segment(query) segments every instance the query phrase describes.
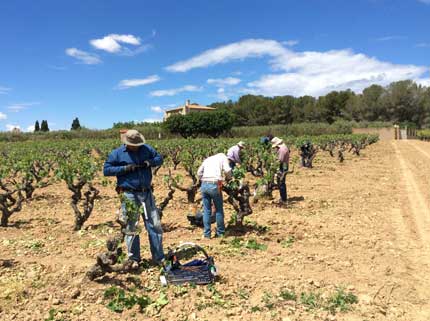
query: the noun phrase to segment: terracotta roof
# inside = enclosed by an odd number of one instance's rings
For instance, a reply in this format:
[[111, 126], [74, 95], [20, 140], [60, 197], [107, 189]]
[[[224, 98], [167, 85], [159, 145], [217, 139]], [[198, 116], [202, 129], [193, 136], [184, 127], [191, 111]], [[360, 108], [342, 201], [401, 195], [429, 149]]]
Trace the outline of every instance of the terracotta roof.
[[173, 109], [165, 110], [166, 114], [168, 112], [171, 112], [181, 110], [183, 109], [183, 105], [182, 107], [178, 107]]
[[[211, 110], [215, 110], [216, 108], [201, 105], [189, 104], [191, 105], [187, 105], [186, 107], [190, 109], [196, 109]], [[181, 106], [173, 109], [171, 109], [164, 111], [167, 113], [182, 110], [185, 106]]]
[[206, 106], [198, 105], [188, 105], [187, 107], [191, 109], [202, 109], [213, 110], [217, 108], [215, 108]]

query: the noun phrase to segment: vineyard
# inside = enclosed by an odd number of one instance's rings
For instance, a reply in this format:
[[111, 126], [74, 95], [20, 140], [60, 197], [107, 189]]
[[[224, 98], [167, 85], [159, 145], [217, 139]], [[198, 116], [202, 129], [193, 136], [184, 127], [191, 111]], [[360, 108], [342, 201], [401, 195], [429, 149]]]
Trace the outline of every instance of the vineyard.
[[[89, 141], [73, 141], [5, 144], [1, 146], [2, 162], [0, 166], [0, 201], [1, 217], [0, 226], [7, 227], [10, 217], [21, 210], [23, 203], [30, 204], [34, 191], [40, 188], [44, 188], [59, 181], [63, 182], [71, 193], [70, 203], [75, 219], [74, 230], [80, 230], [93, 211], [95, 199], [99, 197], [100, 191], [96, 186], [113, 183], [103, 177], [101, 171], [108, 154], [118, 145], [118, 140]], [[174, 140], [153, 142], [152, 144], [163, 157], [164, 181], [171, 191], [165, 200], [161, 200], [161, 210], [166, 207], [176, 189], [187, 192], [187, 201], [194, 205], [198, 187], [197, 169], [205, 158], [216, 153], [225, 152], [235, 141], [226, 139], [222, 140]], [[270, 150], [270, 146], [264, 146], [256, 142], [249, 143], [244, 155], [245, 161], [244, 167], [236, 171], [233, 180], [224, 188], [228, 195], [228, 200], [240, 217], [249, 213], [243, 213], [244, 202], [249, 202], [249, 198], [243, 199], [241, 182], [247, 172], [258, 178], [256, 189], [260, 185], [268, 186], [267, 196], [271, 197], [275, 182], [275, 178], [278, 167], [275, 154]], [[293, 137], [284, 140], [288, 145], [299, 148], [306, 142], [311, 142], [313, 146], [311, 157], [313, 159], [319, 151], [327, 151], [332, 157], [336, 156], [342, 162], [347, 151], [359, 156], [362, 149], [378, 140], [376, 135], [334, 135], [333, 136]], [[187, 177], [173, 173], [179, 166], [185, 171]], [[183, 184], [187, 178], [191, 180], [192, 184]], [[160, 168], [156, 168], [153, 174], [157, 174]]]
[[[384, 221], [382, 213], [395, 202], [380, 203], [379, 197], [396, 186], [395, 180], [390, 181], [391, 146], [372, 135], [329, 135], [325, 136], [283, 137], [292, 151], [287, 181], [289, 200], [287, 208], [277, 207], [277, 161], [272, 149], [256, 140], [245, 139], [244, 162], [234, 173], [234, 179], [224, 186], [227, 237], [217, 240], [201, 240], [202, 229], [189, 225], [186, 215], [201, 206], [196, 172], [203, 159], [236, 144], [238, 139], [182, 139], [149, 141], [164, 158], [163, 166], [153, 169], [154, 194], [162, 217], [166, 249], [175, 247], [182, 241], [194, 241], [204, 246], [215, 259], [220, 271], [220, 279], [212, 286], [171, 286], [163, 289], [159, 281], [159, 270], [149, 265], [138, 272], [122, 273], [114, 269], [89, 277], [89, 272], [96, 262], [96, 257], [107, 251], [105, 242], [116, 237], [120, 228], [116, 221], [120, 200], [115, 191], [115, 181], [102, 175], [102, 168], [107, 155], [120, 144], [118, 139], [25, 142], [1, 144], [0, 189], [1, 224], [0, 231], [0, 319], [5, 320], [61, 320], [124, 319], [137, 320], [148, 317], [164, 320], [272, 319], [277, 320], [385, 320], [385, 314], [393, 320], [401, 313], [390, 306], [391, 278], [402, 265], [389, 252], [389, 243], [377, 243], [385, 234], [375, 229]], [[142, 244], [143, 257], [150, 258], [146, 239]], [[398, 301], [406, 293], [406, 288], [394, 296]], [[305, 156], [302, 147], [306, 144], [309, 148]], [[373, 185], [371, 193], [362, 187]], [[120, 263], [124, 258], [120, 255], [114, 259]], [[363, 231], [370, 231], [363, 242]], [[380, 213], [371, 219], [368, 213]], [[107, 244], [115, 252], [117, 245]], [[391, 272], [387, 273], [387, 264], [391, 265]]]

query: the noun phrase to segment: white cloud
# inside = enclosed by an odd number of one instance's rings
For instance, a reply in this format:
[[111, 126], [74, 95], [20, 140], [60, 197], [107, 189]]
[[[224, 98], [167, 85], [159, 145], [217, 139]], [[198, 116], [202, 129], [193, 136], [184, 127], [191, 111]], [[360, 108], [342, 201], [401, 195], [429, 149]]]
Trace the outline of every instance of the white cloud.
[[405, 36], [393, 35], [389, 35], [391, 36], [387, 36], [376, 38], [377, 41], [385, 42], [386, 41], [399, 40], [406, 39], [406, 37]]
[[163, 113], [163, 109], [159, 106], [151, 106], [151, 111], [158, 113]]
[[152, 96], [156, 97], [169, 96], [173, 96], [183, 92], [194, 92], [199, 91], [203, 88], [191, 85], [188, 85], [178, 88], [163, 90], [159, 90], [153, 91], [149, 94]]
[[7, 115], [1, 112], [0, 113], [0, 120], [3, 120], [7, 119]]
[[119, 53], [127, 47], [123, 47], [122, 44], [127, 44], [137, 46], [141, 44], [141, 39], [133, 35], [128, 35], [110, 34], [102, 38], [90, 40], [90, 44], [97, 49], [106, 51], [110, 53]]
[[293, 46], [297, 45], [299, 42], [298, 40], [290, 40], [283, 42], [284, 45], [292, 47]]
[[246, 58], [268, 56], [273, 57], [277, 57], [289, 54], [289, 50], [285, 48], [278, 42], [273, 40], [255, 39], [249, 39], [239, 42], [230, 44], [213, 49], [208, 50], [187, 60], [181, 61], [166, 67], [166, 70], [173, 72], [185, 72], [195, 68], [202, 68], [222, 63], [226, 63], [235, 60], [242, 60]]
[[218, 88], [216, 97], [221, 100], [224, 101], [228, 100], [229, 99], [229, 95], [227, 95], [225, 89], [223, 88]]
[[418, 79], [422, 77], [426, 71], [425, 67], [410, 65], [400, 65], [381, 61], [375, 58], [369, 57], [363, 54], [357, 54], [350, 50], [335, 50], [324, 52], [306, 52], [296, 53], [288, 59], [278, 59], [275, 66], [285, 73], [265, 75], [258, 80], [248, 84], [251, 93], [256, 93], [270, 96], [291, 94], [292, 95], [312, 95], [316, 96], [325, 94], [329, 91], [351, 89], [357, 92], [372, 84], [386, 85], [395, 81], [407, 79]]
[[38, 102], [30, 102], [28, 103], [18, 103], [12, 104], [8, 106], [7, 105], [7, 109], [13, 112], [19, 112], [28, 108], [29, 107], [41, 104]]
[[21, 127], [19, 125], [7, 124], [5, 126], [7, 130], [7, 131], [11, 131], [15, 129], [21, 130]]
[[[270, 96], [283, 95], [311, 95], [316, 96], [323, 95], [333, 90], [340, 90], [351, 89], [358, 92], [373, 84], [386, 85], [395, 81], [410, 79], [427, 82], [425, 75], [428, 68], [423, 66], [390, 63], [360, 53], [356, 53], [349, 49], [327, 51], [323, 52], [313, 51], [300, 52], [291, 50], [275, 40], [250, 39], [208, 50], [187, 60], [181, 61], [167, 67], [167, 71], [184, 72], [196, 68], [200, 68], [247, 58], [268, 56], [271, 58], [269, 64], [276, 73], [263, 75], [258, 79], [247, 84], [245, 88], [240, 89], [237, 93], [250, 93]], [[217, 94], [226, 95], [225, 91]]]
[[11, 88], [0, 86], [0, 95], [2, 94], [6, 94], [10, 92], [11, 90]]
[[26, 130], [28, 132], [34, 132], [35, 128], [35, 126], [33, 125], [31, 125], [27, 127]]
[[142, 86], [157, 82], [161, 79], [158, 75], [152, 75], [145, 78], [139, 79], [129, 79], [121, 80], [117, 86], [118, 89], [125, 89], [133, 87]]
[[100, 58], [97, 55], [80, 50], [76, 48], [69, 48], [65, 50], [66, 54], [79, 60], [81, 63], [90, 65], [94, 64], [98, 64], [102, 62]]
[[226, 77], [228, 78], [209, 79], [208, 78], [207, 83], [210, 84], [217, 86], [217, 87], [232, 86], [239, 84], [242, 81], [238, 78], [230, 77]]

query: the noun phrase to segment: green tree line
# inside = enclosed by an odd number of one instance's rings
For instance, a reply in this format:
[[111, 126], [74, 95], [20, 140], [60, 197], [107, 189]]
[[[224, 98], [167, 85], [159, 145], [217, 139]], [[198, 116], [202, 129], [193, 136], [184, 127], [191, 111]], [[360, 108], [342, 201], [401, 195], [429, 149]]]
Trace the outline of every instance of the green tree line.
[[310, 96], [294, 97], [289, 95], [285, 96], [269, 97], [250, 95], [244, 95], [235, 102], [231, 101], [213, 103], [211, 107], [231, 111], [235, 117], [235, 126], [248, 126], [297, 123], [302, 122], [326, 122], [330, 124], [338, 120], [344, 120], [360, 122], [380, 122], [403, 123], [412, 123], [419, 127], [430, 127], [430, 87], [424, 87], [410, 80], [391, 83], [385, 87], [378, 85], [373, 85], [365, 89], [359, 95], [350, 90], [340, 91], [333, 91], [317, 98]]

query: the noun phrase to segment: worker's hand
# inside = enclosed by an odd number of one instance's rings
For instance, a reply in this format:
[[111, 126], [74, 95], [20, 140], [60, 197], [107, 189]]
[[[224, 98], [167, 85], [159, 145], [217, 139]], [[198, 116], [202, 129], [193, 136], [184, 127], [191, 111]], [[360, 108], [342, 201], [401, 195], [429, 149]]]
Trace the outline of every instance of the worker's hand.
[[139, 166], [135, 164], [128, 164], [130, 165], [126, 165], [125, 168], [125, 172], [133, 172], [138, 169]]

